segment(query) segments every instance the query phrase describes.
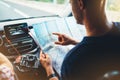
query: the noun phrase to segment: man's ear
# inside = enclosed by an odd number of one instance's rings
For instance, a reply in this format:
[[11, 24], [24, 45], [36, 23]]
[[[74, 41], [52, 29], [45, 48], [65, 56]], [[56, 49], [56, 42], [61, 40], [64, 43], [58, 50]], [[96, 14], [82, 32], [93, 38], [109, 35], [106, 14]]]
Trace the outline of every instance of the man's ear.
[[84, 0], [78, 0], [78, 3], [80, 10], [83, 10], [85, 6], [84, 2], [82, 1]]

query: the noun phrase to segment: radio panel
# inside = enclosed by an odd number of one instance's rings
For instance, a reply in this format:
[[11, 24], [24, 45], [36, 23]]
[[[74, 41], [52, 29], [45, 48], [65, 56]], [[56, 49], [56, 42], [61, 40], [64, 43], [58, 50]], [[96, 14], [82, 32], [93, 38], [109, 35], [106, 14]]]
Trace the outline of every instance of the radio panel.
[[27, 25], [27, 23], [20, 23], [22, 24], [18, 24], [8, 25], [4, 26], [4, 30], [6, 42], [4, 44], [5, 48], [7, 48], [8, 55], [7, 53], [8, 57], [10, 55], [17, 55], [18, 53], [21, 54], [34, 54], [39, 50], [37, 49], [41, 49], [39, 47], [34, 40], [29, 34], [29, 29]]
[[4, 27], [5, 34], [8, 40], [12, 40], [18, 38], [25, 37], [23, 36], [28, 36], [28, 30], [27, 23], [22, 23], [20, 24], [7, 25], [5, 26]]

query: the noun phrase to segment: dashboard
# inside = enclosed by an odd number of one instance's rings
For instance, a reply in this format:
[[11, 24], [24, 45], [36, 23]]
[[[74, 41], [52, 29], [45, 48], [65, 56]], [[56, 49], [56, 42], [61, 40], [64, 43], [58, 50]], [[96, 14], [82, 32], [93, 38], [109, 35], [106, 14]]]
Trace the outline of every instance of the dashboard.
[[[51, 20], [48, 18], [41, 18], [39, 19], [32, 19], [18, 20], [14, 21], [0, 22], [0, 49], [1, 47], [0, 51], [4, 54], [9, 57], [12, 55], [14, 56], [20, 54], [33, 53], [33, 54], [37, 51], [37, 47], [38, 49], [39, 47], [37, 43], [34, 39], [32, 35], [28, 34], [32, 32], [31, 29], [32, 31], [32, 24], [39, 23], [46, 20]], [[20, 51], [18, 52], [14, 49], [12, 48], [14, 47], [18, 50]], [[52, 17], [51, 19], [53, 19]]]
[[[48, 20], [55, 19], [55, 17], [51, 18], [43, 18], [31, 19], [19, 20], [13, 21], [1, 22], [0, 25], [0, 52], [4, 54], [12, 63], [14, 67], [14, 69], [17, 75], [19, 80], [46, 80], [46, 74], [44, 70], [40, 65], [39, 59], [39, 55], [41, 48], [37, 41], [35, 40], [34, 35], [29, 34], [32, 33], [32, 28], [33, 28], [32, 24], [37, 23], [39, 23], [43, 21]], [[15, 63], [15, 59], [20, 55], [21, 55], [21, 59], [19, 63]]]
[[[46, 75], [46, 73], [40, 64], [39, 59], [39, 54], [41, 50], [46, 53], [52, 58], [53, 68], [54, 68], [56, 73], [60, 76], [61, 70], [61, 66], [65, 56], [71, 48], [75, 47], [73, 46], [65, 46], [55, 45], [54, 42], [57, 41], [57, 37], [51, 34], [54, 32], [58, 32], [66, 34], [78, 40], [82, 40], [83, 36], [85, 36], [85, 29], [83, 25], [78, 25], [75, 20], [74, 17], [70, 17], [62, 18], [58, 17], [54, 16], [56, 17], [49, 17], [37, 18], [18, 20], [12, 21], [0, 22], [0, 52], [1, 52], [13, 63], [14, 69], [17, 75], [19, 80], [47, 80]], [[19, 55], [22, 55], [20, 56], [21, 58], [19, 63], [17, 63], [15, 62]], [[79, 37], [80, 36], [82, 37]]]

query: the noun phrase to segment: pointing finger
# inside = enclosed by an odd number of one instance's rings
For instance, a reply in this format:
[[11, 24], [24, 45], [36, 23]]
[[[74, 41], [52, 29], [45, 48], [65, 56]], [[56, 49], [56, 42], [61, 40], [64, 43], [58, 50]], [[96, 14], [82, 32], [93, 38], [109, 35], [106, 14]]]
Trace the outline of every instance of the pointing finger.
[[56, 35], [60, 36], [62, 34], [55, 32], [57, 33], [53, 33], [51, 34]]

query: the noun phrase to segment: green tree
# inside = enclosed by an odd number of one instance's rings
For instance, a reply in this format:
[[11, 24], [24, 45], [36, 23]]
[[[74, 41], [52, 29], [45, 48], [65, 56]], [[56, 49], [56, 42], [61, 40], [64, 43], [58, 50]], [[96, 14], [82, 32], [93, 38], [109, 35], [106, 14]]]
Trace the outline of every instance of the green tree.
[[110, 10], [116, 11], [120, 11], [120, 4], [119, 6], [120, 0], [108, 0], [107, 9]]

